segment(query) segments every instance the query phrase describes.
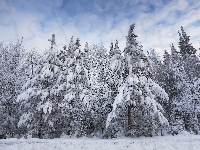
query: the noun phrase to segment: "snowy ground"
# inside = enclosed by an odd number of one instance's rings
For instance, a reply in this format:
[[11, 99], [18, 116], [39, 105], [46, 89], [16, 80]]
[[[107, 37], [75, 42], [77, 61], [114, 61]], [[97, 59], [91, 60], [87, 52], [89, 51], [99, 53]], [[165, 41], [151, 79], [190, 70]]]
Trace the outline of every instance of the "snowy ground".
[[176, 136], [170, 136], [146, 138], [143, 137], [139, 138], [129, 138], [107, 139], [96, 139], [98, 138], [92, 139], [87, 138], [71, 139], [47, 139], [49, 140], [43, 139], [6, 139], [4, 140], [0, 139], [0, 150], [125, 150], [123, 149], [130, 150], [184, 150], [200, 150], [200, 135], [189, 135], [185, 136], [183, 135], [180, 135]]

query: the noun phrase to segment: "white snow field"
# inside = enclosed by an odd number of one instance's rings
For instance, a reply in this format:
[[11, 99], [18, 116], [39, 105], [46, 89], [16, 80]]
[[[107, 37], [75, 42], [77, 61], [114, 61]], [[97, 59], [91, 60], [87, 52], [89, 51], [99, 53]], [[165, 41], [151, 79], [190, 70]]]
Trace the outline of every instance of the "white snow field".
[[162, 150], [200, 150], [200, 136], [198, 135], [190, 135], [186, 134], [188, 135], [166, 136], [149, 137], [129, 138], [106, 139], [91, 138], [67, 139], [62, 138], [58, 139], [1, 139], [0, 142], [0, 150], [126, 150]]

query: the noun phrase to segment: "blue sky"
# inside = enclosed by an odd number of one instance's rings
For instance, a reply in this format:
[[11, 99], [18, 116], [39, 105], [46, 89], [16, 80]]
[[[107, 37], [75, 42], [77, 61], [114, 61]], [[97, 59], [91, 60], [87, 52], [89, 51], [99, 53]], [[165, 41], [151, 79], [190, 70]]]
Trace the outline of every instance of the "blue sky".
[[200, 47], [199, 41], [200, 41], [200, 0], [116, 0], [42, 0], [0, 0], [0, 41], [10, 42], [15, 41], [23, 36], [25, 47], [28, 49], [35, 47], [42, 49], [48, 48], [51, 44], [47, 41], [53, 33], [56, 35], [57, 48], [60, 49], [66, 44], [67, 46], [72, 35], [74, 39], [79, 38], [81, 42], [82, 47], [84, 47], [86, 41], [89, 43], [98, 43], [102, 41], [108, 49], [111, 42], [118, 39], [120, 48], [123, 50], [126, 44], [126, 37], [130, 24], [135, 23], [136, 25], [135, 32], [138, 36], [138, 41], [141, 42], [145, 50], [148, 50], [153, 47], [158, 53], [163, 54], [165, 49], [169, 50], [170, 48], [169, 44], [173, 43], [178, 49], [178, 30], [180, 30], [180, 26], [183, 26], [187, 33], [187, 34], [191, 36], [191, 41], [196, 48]]

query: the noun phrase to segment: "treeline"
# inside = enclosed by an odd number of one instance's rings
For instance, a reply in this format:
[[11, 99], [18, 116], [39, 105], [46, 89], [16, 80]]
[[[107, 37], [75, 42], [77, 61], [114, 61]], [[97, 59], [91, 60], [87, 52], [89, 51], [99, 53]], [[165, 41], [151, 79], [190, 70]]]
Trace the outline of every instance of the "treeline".
[[199, 59], [196, 54], [197, 50], [191, 45], [189, 38], [182, 27], [179, 33], [179, 51], [171, 44], [171, 53], [165, 51], [162, 62], [155, 50], [152, 50], [145, 56], [142, 45], [136, 40], [137, 36], [133, 31], [136, 24], [132, 24], [128, 32], [126, 48], [122, 49], [118, 48], [118, 41], [111, 43], [109, 52], [102, 43], [89, 45], [86, 42], [84, 50], [80, 49], [80, 42], [78, 38], [75, 42], [72, 36], [68, 46], [64, 46], [64, 50], [58, 50], [54, 48], [53, 40], [50, 49], [42, 56], [35, 50], [29, 51], [25, 50], [21, 41], [7, 45], [0, 43], [0, 138], [15, 137], [58, 138], [62, 136], [91, 137], [110, 138], [122, 136], [150, 136], [170, 134], [177, 134], [181, 131], [188, 131], [197, 135], [199, 131], [200, 113], [200, 66]]

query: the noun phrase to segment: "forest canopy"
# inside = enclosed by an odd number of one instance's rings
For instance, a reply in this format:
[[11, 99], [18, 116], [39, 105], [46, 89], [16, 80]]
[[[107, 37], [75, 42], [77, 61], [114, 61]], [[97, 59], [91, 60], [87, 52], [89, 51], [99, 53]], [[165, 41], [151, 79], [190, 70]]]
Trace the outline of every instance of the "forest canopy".
[[134, 32], [135, 24], [131, 24], [128, 32], [126, 45], [123, 49], [118, 46], [118, 40], [111, 45], [108, 51], [102, 43], [89, 45], [86, 41], [84, 49], [80, 49], [80, 40], [72, 37], [68, 45], [64, 45], [62, 50], [57, 50], [55, 46], [56, 39], [54, 33], [51, 40], [51, 46], [42, 56], [36, 48], [28, 51], [24, 49], [22, 40], [15, 43], [11, 43], [7, 45], [1, 42], [0, 46], [0, 138], [16, 137], [49, 138], [58, 138], [64, 136], [111, 138], [126, 136], [136, 137], [141, 136], [153, 136], [171, 134], [177, 134], [183, 131], [187, 131], [193, 134], [199, 134], [200, 112], [200, 61], [197, 55], [198, 50], [193, 47], [188, 36], [182, 26], [178, 32], [179, 36], [177, 49], [171, 42], [170, 46], [171, 52], [165, 51], [161, 59], [153, 48], [145, 55], [143, 47], [137, 39], [137, 35]]

